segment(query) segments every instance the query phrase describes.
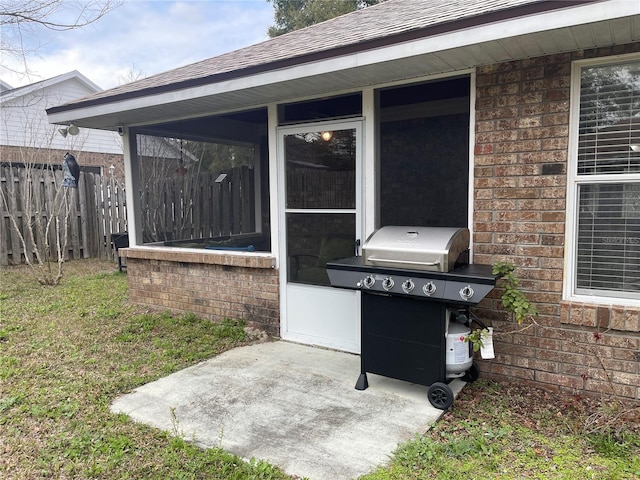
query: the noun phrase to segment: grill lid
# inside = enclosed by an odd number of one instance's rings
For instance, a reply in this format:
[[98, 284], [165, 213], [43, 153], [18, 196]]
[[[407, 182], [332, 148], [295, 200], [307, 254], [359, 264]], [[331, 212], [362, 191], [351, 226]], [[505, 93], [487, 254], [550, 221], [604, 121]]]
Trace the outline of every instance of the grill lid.
[[365, 265], [415, 269], [420, 270], [446, 272], [453, 270], [460, 255], [469, 249], [470, 234], [468, 228], [430, 227], [392, 226], [385, 226], [374, 232], [368, 239], [363, 247], [363, 260]]

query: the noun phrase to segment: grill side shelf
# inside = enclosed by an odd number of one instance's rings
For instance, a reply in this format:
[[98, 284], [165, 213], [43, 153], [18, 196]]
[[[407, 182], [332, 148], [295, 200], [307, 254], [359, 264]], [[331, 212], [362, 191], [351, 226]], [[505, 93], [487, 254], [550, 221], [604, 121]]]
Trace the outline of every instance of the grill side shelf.
[[[465, 265], [448, 272], [421, 271], [408, 268], [404, 269], [385, 267], [378, 267], [364, 264], [363, 257], [351, 257], [327, 263], [327, 270], [332, 286], [346, 289], [359, 290], [370, 293], [410, 296], [414, 299], [453, 302], [458, 304], [471, 305], [478, 304], [495, 286], [498, 276], [492, 274], [492, 267], [488, 265]], [[405, 289], [408, 282], [411, 289]], [[393, 282], [385, 280], [392, 277]]]
[[413, 268], [407, 268], [380, 267], [365, 264], [362, 256], [355, 257], [355, 256], [337, 260], [327, 263], [327, 269], [342, 270], [356, 270], [365, 273], [383, 274], [401, 276], [407, 276], [409, 272], [417, 278], [429, 278], [446, 280], [465, 281], [457, 279], [463, 278], [473, 282], [495, 284], [499, 276], [492, 273], [492, 266], [483, 264], [470, 264], [458, 267], [448, 272], [427, 271]]

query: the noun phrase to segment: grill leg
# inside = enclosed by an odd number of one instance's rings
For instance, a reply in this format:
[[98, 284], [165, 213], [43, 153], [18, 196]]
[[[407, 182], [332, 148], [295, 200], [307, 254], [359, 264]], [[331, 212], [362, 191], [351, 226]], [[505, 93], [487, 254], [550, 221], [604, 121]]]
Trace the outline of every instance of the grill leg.
[[364, 390], [368, 388], [368, 382], [367, 375], [364, 371], [363, 373], [361, 373], [357, 381], [355, 388], [357, 390]]
[[[361, 372], [356, 383], [355, 388], [357, 390], [364, 390], [368, 388], [368, 381], [366, 372], [365, 367], [365, 362], [364, 358], [365, 352], [365, 336], [364, 323], [361, 317], [361, 353], [360, 358], [361, 368]], [[361, 296], [361, 310], [365, 309], [364, 308], [364, 303], [366, 294], [363, 293]]]

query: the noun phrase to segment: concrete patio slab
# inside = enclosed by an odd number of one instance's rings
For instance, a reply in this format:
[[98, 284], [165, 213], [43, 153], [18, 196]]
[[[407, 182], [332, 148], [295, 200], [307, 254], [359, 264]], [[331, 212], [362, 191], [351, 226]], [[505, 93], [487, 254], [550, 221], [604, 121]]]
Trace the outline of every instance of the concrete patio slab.
[[[290, 474], [315, 480], [338, 480], [355, 478], [385, 464], [399, 444], [427, 430], [444, 412], [431, 406], [427, 398], [427, 387], [369, 374], [369, 388], [361, 392], [353, 389], [360, 370], [359, 356], [281, 341], [236, 348], [204, 362], [143, 386], [117, 399], [112, 406], [112, 411], [129, 415], [134, 420], [177, 434], [204, 447], [220, 447], [245, 459], [254, 458], [268, 461]], [[450, 385], [456, 394], [463, 388], [464, 382], [455, 379]]]

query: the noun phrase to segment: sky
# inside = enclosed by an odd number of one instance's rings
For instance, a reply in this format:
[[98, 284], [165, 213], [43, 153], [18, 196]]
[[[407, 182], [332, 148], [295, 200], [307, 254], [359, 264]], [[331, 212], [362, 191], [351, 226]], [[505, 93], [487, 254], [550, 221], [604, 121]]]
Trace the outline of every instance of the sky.
[[[77, 70], [103, 89], [114, 87], [140, 77], [149, 76], [267, 40], [267, 29], [274, 23], [273, 5], [264, 0], [124, 0], [121, 5], [94, 23], [74, 30], [56, 31], [35, 25], [23, 32], [23, 41], [29, 51], [35, 50], [27, 56], [28, 75], [24, 75], [24, 67], [9, 55], [4, 54], [0, 61], [0, 78], [14, 88]], [[11, 32], [3, 31], [3, 42], [12, 41]], [[70, 8], [76, 2], [86, 3], [91, 0], [65, 0]], [[70, 15], [62, 11], [61, 16]]]

